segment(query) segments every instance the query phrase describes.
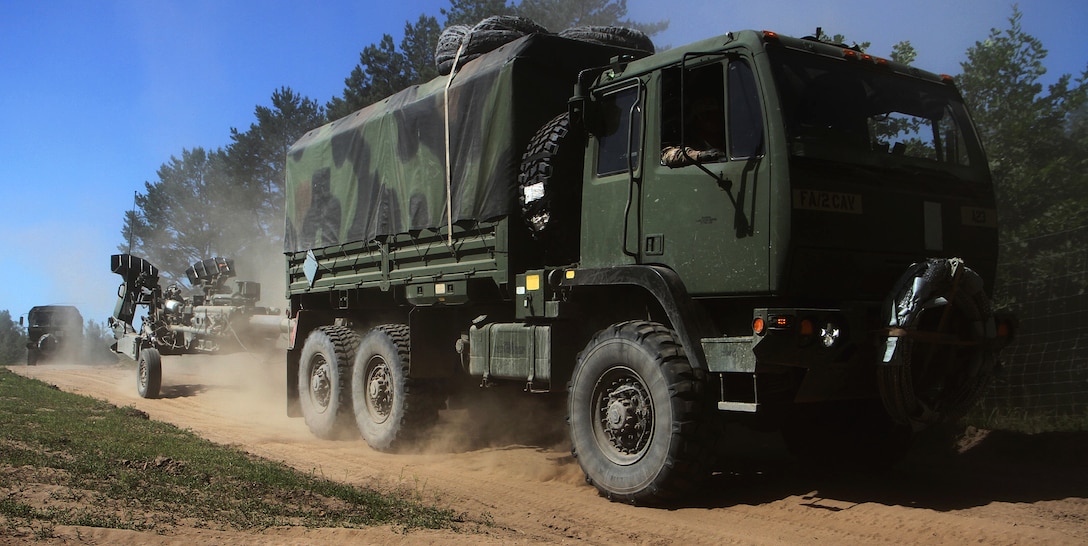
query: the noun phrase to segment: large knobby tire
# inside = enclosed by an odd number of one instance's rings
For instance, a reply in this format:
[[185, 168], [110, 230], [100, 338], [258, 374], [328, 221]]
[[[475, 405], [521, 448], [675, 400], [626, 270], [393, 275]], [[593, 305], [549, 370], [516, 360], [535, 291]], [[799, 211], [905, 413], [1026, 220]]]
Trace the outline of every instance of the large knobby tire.
[[548, 244], [546, 252], [549, 263], [565, 263], [577, 260], [579, 254], [577, 242], [580, 238], [581, 213], [582, 169], [581, 150], [583, 146], [583, 138], [579, 131], [571, 131], [569, 113], [562, 113], [540, 128], [530, 142], [523, 155], [518, 179], [520, 204], [523, 218], [535, 238]]
[[529, 18], [509, 15], [495, 15], [484, 18], [473, 27], [473, 30], [501, 30], [514, 31], [523, 35], [543, 33], [548, 33], [547, 29]]
[[464, 48], [458, 61], [459, 67], [484, 54], [526, 35], [537, 33], [548, 33], [545, 28], [528, 19], [515, 16], [492, 16], [484, 19], [471, 28], [464, 25], [452, 25], [443, 30], [439, 37], [434, 57], [435, 63], [441, 75], [448, 75], [453, 70], [453, 62], [464, 41]]
[[409, 379], [410, 338], [408, 325], [388, 324], [375, 327], [364, 336], [360, 342], [355, 360], [351, 390], [357, 427], [369, 446], [378, 451], [391, 451], [417, 437], [420, 432], [437, 420], [439, 400], [428, 392], [423, 383]]
[[160, 352], [154, 348], [145, 348], [140, 351], [137, 372], [137, 388], [139, 396], [146, 399], [153, 399], [158, 397], [160, 393], [162, 373]]
[[570, 387], [568, 407], [568, 421], [573, 453], [586, 475], [586, 481], [611, 500], [643, 504], [656, 504], [673, 499], [690, 489], [707, 474], [709, 449], [702, 436], [706, 411], [703, 401], [705, 375], [693, 369], [674, 333], [658, 323], [634, 321], [614, 325], [598, 333], [579, 356]]
[[996, 357], [994, 349], [995, 331], [993, 312], [980, 277], [956, 259], [933, 259], [913, 266], [901, 277], [886, 306], [890, 331], [877, 371], [882, 400], [889, 415], [897, 422], [919, 430], [960, 418], [977, 402], [994, 376]]
[[583, 26], [566, 29], [560, 32], [558, 36], [566, 38], [604, 45], [622, 47], [639, 51], [649, 54], [655, 53], [655, 47], [651, 39], [643, 32], [633, 28], [609, 26]]
[[359, 340], [358, 335], [349, 328], [340, 326], [325, 326], [311, 332], [304, 343], [300, 357], [298, 384], [300, 408], [306, 424], [314, 435], [323, 439], [338, 439], [344, 430], [351, 430], [353, 415], [350, 393], [353, 360]]
[[61, 343], [59, 338], [55, 335], [50, 333], [44, 333], [39, 339], [36, 345], [38, 354], [36, 361], [46, 362], [44, 361], [56, 360], [59, 356]]

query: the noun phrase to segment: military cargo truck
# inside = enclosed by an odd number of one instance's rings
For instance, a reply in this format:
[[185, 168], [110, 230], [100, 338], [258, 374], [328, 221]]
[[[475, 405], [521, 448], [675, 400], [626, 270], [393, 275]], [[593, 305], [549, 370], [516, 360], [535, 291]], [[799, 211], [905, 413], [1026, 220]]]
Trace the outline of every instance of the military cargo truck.
[[[427, 429], [451, 395], [514, 383], [529, 396], [565, 395], [572, 451], [590, 483], [611, 500], [653, 504], [677, 497], [707, 474], [726, 422], [778, 428], [798, 453], [893, 457], [895, 453], [870, 448], [960, 416], [972, 405], [994, 373], [997, 352], [1009, 332], [988, 303], [998, 254], [994, 194], [983, 148], [952, 79], [863, 53], [853, 47], [744, 30], [654, 54], [540, 34], [520, 38], [466, 64], [449, 76], [416, 86], [304, 135], [288, 152], [286, 246], [290, 333], [286, 373], [290, 415], [303, 417], [316, 436], [334, 437], [341, 426], [355, 426], [373, 449], [394, 450]], [[829, 438], [847, 448], [825, 452]]]
[[35, 365], [40, 362], [75, 358], [79, 356], [83, 342], [83, 318], [76, 307], [65, 305], [44, 305], [32, 307], [27, 316], [27, 365]]

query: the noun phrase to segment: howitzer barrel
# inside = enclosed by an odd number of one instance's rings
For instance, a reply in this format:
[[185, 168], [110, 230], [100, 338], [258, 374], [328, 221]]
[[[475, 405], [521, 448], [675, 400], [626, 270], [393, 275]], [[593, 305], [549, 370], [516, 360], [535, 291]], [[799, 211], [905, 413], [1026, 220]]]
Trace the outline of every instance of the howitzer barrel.
[[249, 323], [256, 333], [267, 335], [280, 334], [289, 332], [289, 320], [285, 317], [277, 315], [255, 315], [249, 317]]

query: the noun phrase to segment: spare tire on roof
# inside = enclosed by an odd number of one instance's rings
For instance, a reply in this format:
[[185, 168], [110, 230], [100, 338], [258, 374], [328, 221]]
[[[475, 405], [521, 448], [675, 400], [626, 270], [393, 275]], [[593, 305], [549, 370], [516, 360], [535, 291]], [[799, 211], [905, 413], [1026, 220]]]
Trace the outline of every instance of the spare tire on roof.
[[566, 29], [558, 34], [562, 37], [605, 45], [622, 47], [645, 52], [652, 55], [655, 51], [655, 47], [651, 39], [643, 32], [633, 28], [609, 26], [582, 26]]
[[443, 30], [440, 35], [437, 44], [435, 52], [435, 63], [439, 64], [444, 61], [453, 59], [465, 36], [471, 28], [465, 25], [451, 25]]
[[435, 62], [440, 74], [445, 75], [450, 74], [459, 49], [464, 42], [464, 47], [459, 60], [459, 66], [512, 41], [530, 34], [548, 32], [545, 28], [526, 18], [513, 16], [491, 16], [481, 21], [471, 28], [464, 25], [452, 25], [444, 30], [439, 38], [435, 53]]
[[[467, 41], [458, 61], [458, 66], [460, 67], [484, 54], [523, 36], [515, 31], [501, 30], [484, 30], [480, 31], [472, 30], [462, 38]], [[435, 62], [441, 75], [446, 75], [450, 73], [457, 55], [457, 48], [453, 48], [451, 52], [440, 55], [436, 54]]]
[[516, 16], [500, 16], [491, 16], [482, 20], [473, 27], [473, 31], [486, 30], [506, 30], [519, 32], [523, 35], [542, 33], [548, 33], [547, 29], [528, 18]]

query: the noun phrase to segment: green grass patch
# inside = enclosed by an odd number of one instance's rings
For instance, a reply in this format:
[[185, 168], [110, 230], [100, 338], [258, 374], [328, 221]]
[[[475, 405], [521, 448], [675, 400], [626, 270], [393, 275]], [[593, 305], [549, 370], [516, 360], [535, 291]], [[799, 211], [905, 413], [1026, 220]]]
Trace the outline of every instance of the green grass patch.
[[20, 529], [36, 537], [56, 525], [78, 525], [165, 532], [174, 525], [222, 529], [253, 530], [275, 526], [352, 527], [388, 524], [402, 528], [450, 528], [462, 518], [453, 512], [425, 504], [405, 493], [385, 494], [372, 489], [338, 483], [211, 442], [166, 423], [149, 420], [144, 413], [130, 407], [120, 408], [99, 400], [71, 394], [0, 368], [0, 507], [0, 531]]

